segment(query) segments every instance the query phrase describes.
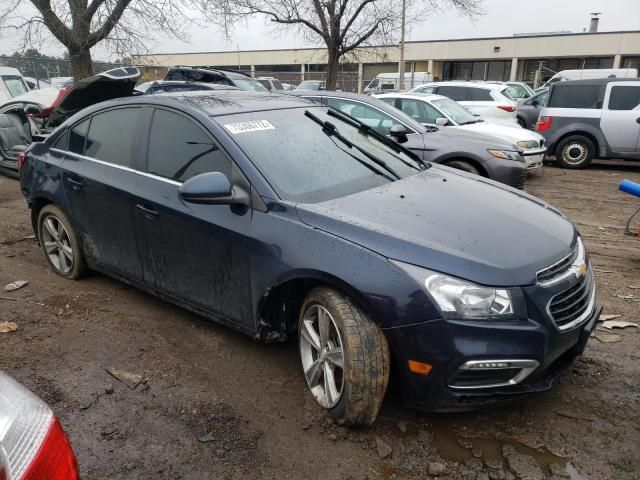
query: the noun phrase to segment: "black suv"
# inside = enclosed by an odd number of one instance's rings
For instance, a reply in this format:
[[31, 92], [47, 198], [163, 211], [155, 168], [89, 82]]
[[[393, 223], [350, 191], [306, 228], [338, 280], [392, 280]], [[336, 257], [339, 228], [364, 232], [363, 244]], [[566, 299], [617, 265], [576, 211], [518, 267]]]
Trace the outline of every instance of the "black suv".
[[233, 86], [245, 91], [257, 91], [264, 92], [268, 91], [262, 84], [250, 76], [242, 72], [238, 71], [180, 66], [170, 67], [165, 75], [164, 80], [179, 81], [184, 81], [221, 84]]

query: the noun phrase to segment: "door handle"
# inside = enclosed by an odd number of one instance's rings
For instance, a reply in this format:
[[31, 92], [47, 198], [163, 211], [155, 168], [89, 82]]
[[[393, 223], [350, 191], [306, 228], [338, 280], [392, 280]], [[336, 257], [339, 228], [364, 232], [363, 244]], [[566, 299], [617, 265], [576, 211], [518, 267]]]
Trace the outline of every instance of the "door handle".
[[71, 185], [72, 189], [77, 191], [82, 189], [84, 187], [84, 183], [82, 180], [75, 178], [71, 177], [67, 177], [67, 182]]
[[136, 207], [144, 213], [145, 218], [149, 219], [153, 219], [160, 214], [156, 211], [152, 209], [148, 208], [141, 204], [136, 204]]

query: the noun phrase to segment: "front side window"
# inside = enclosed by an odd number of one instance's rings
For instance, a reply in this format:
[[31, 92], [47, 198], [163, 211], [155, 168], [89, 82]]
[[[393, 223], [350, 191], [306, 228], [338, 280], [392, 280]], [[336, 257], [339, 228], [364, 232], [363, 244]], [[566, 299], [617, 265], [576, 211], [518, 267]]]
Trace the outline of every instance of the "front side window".
[[231, 164], [227, 157], [218, 147], [209, 135], [197, 124], [192, 120], [176, 113], [158, 109], [154, 112], [149, 139], [147, 172], [176, 181], [183, 182], [192, 177], [205, 172], [221, 172], [230, 177], [231, 173]]
[[136, 146], [134, 142], [135, 138], [136, 126], [139, 122], [141, 108], [121, 108], [94, 115], [91, 119], [85, 147], [85, 155], [94, 158], [117, 165], [131, 167], [133, 162], [133, 151]]
[[[353, 147], [350, 148], [334, 136], [330, 136], [323, 132], [322, 127], [304, 114], [308, 111], [323, 121], [328, 121], [350, 142], [369, 152], [389, 165], [401, 178], [417, 173], [420, 167], [412, 157], [402, 152], [396, 152], [376, 139], [361, 132], [338, 117], [328, 115], [326, 107], [312, 105], [303, 108], [263, 111], [214, 117], [263, 174], [281, 198], [295, 202], [316, 203], [362, 191], [395, 181], [395, 177]], [[258, 125], [257, 128], [238, 130], [237, 125]]]
[[612, 86], [609, 99], [609, 110], [622, 110], [624, 111], [633, 110], [640, 106], [640, 86]]
[[552, 108], [574, 108], [595, 109], [599, 108], [599, 103], [602, 85], [573, 85], [559, 84], [553, 87], [553, 91], [549, 100], [548, 106]]
[[6, 75], [1, 77], [5, 85], [9, 91], [12, 97], [17, 97], [15, 96], [21, 95], [27, 92], [28, 88], [23, 80], [21, 76]]
[[389, 136], [391, 127], [399, 122], [389, 115], [368, 105], [348, 100], [336, 98], [327, 98], [328, 105], [348, 114], [369, 126], [373, 128], [380, 133]]
[[260, 82], [250, 78], [235, 78], [235, 76], [232, 80], [234, 85], [242, 90], [249, 91], [257, 91], [264, 92], [269, 90], [263, 86]]
[[379, 81], [376, 77], [376, 79], [372, 80], [368, 86], [368, 88], [373, 89], [377, 87], [379, 83]]
[[525, 102], [525, 104], [530, 106], [534, 104], [535, 103], [539, 106], [544, 106], [548, 97], [549, 90], [548, 92], [548, 90], [532, 97]]

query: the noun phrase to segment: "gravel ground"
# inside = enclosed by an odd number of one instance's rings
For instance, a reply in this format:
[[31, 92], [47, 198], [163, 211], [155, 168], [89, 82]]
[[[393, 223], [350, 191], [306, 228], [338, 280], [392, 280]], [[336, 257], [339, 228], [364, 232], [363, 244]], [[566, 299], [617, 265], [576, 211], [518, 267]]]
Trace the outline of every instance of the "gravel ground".
[[[465, 414], [425, 414], [403, 409], [391, 390], [374, 428], [350, 430], [329, 423], [306, 393], [294, 343], [264, 345], [98, 274], [74, 283], [51, 273], [32, 235], [26, 206], [15, 180], [0, 177], [0, 285], [24, 278], [30, 285], [0, 298], [0, 321], [14, 321], [18, 331], [0, 335], [0, 367], [50, 403], [67, 431], [76, 452], [83, 479], [326, 478], [391, 478], [512, 479], [517, 478], [640, 479], [640, 328], [616, 330], [619, 342], [603, 343], [592, 337], [584, 356], [558, 380], [551, 392], [526, 398], [509, 406]], [[570, 171], [547, 167], [529, 181], [527, 190], [562, 209], [579, 227], [591, 256], [605, 313], [623, 315], [619, 320], [640, 321], [640, 240], [622, 235], [624, 220], [640, 202], [616, 190], [621, 178], [640, 181], [640, 167], [597, 165], [586, 171]], [[114, 368], [141, 375], [143, 381], [133, 389], [105, 371]]]

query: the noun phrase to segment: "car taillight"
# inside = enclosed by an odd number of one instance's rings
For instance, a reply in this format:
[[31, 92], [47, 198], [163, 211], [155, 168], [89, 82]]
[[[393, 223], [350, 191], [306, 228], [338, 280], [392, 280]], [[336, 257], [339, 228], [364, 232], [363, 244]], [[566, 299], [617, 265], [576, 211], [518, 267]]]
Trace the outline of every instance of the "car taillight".
[[[18, 168], [19, 170], [23, 167], [26, 157], [25, 153], [20, 153], [17, 158]], [[2, 480], [2, 477], [0, 477], [0, 480]]]
[[537, 132], [543, 132], [550, 129], [552, 125], [552, 117], [548, 116], [541, 116], [538, 120], [536, 124], [536, 128], [535, 128]]
[[78, 476], [78, 466], [70, 444], [57, 419], [46, 404], [21, 385], [0, 371], [0, 480], [76, 480]]
[[50, 115], [52, 111], [58, 107], [70, 89], [69, 87], [63, 87], [59, 92], [55, 100], [50, 106], [43, 109], [39, 112], [31, 115], [32, 117], [37, 118], [46, 118]]
[[516, 111], [516, 107], [511, 105], [499, 105], [498, 108], [510, 113], [514, 112]]

